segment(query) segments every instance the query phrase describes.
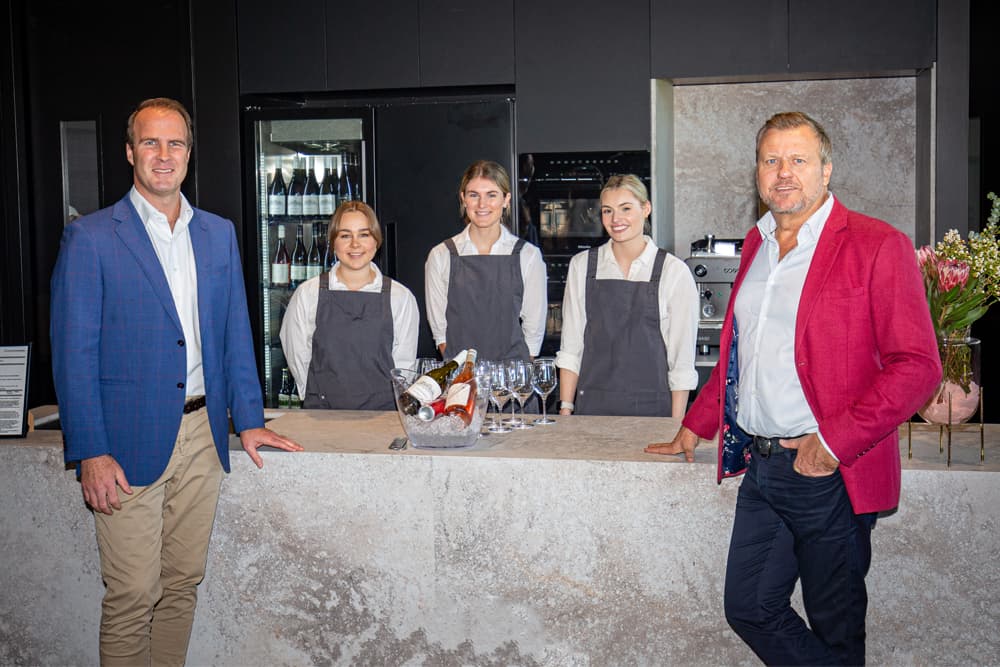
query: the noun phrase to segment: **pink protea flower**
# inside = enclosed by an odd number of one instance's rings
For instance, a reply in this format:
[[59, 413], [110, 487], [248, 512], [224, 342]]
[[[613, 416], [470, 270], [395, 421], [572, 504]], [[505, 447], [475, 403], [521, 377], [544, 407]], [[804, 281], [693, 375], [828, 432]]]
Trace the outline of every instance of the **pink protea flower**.
[[938, 261], [937, 256], [933, 248], [929, 245], [925, 245], [916, 251], [918, 263], [921, 269], [923, 269], [929, 266], [935, 266]]
[[964, 262], [956, 260], [943, 260], [938, 262], [937, 266], [938, 274], [938, 284], [941, 291], [946, 292], [957, 286], [965, 286], [968, 280], [970, 272], [968, 264]]

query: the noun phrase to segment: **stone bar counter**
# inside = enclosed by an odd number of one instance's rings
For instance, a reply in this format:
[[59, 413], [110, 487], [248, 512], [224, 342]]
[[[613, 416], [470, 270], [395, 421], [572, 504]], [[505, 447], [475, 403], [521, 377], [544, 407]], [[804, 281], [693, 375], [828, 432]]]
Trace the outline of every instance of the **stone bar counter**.
[[[558, 424], [481, 438], [470, 450], [388, 450], [388, 443], [403, 431], [395, 413], [293, 411], [271, 420], [270, 427], [303, 443], [305, 453], [264, 452], [265, 468], [258, 471], [243, 453], [233, 451], [233, 472], [225, 479], [189, 653], [190, 665], [754, 665], [758, 661], [725, 624], [722, 602], [724, 566], [739, 480], [715, 481], [715, 444], [702, 442], [694, 464], [641, 452], [646, 443], [670, 439], [678, 425], [673, 419], [557, 417]], [[873, 664], [962, 665], [997, 664], [1000, 644], [1000, 427], [987, 426], [986, 464], [980, 464], [978, 431], [954, 434], [951, 468], [938, 449], [938, 431], [914, 430], [913, 459], [907, 459], [906, 427], [902, 427], [903, 493], [899, 510], [880, 519], [874, 532], [869, 588], [868, 661]], [[72, 471], [64, 468], [59, 431], [35, 431], [24, 439], [0, 442], [0, 664], [96, 665], [101, 585], [93, 524]]]

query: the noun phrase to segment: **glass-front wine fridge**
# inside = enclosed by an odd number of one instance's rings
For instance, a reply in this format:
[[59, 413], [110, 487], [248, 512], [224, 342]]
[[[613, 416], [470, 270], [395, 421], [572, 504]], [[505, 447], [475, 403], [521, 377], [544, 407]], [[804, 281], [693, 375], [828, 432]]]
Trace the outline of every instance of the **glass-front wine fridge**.
[[320, 118], [284, 108], [280, 111], [254, 110], [247, 113], [247, 128], [252, 135], [253, 168], [248, 170], [247, 231], [253, 228], [257, 238], [246, 247], [256, 246], [256, 267], [246, 266], [248, 278], [257, 275], [259, 303], [251, 306], [251, 314], [255, 314], [263, 342], [261, 359], [266, 408], [287, 407], [279, 404], [279, 395], [283, 398], [295, 388], [282, 386], [282, 370], [287, 367], [279, 336], [283, 314], [296, 287], [334, 264], [333, 255], [326, 242], [328, 225], [337, 206], [345, 200], [362, 200], [374, 205], [374, 183], [372, 167], [372, 109], [347, 109], [325, 110]]

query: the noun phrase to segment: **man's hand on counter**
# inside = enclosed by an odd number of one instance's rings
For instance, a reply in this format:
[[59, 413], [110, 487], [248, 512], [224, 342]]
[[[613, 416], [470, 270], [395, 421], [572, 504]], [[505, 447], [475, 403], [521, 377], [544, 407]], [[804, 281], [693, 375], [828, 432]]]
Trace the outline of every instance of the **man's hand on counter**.
[[83, 459], [81, 463], [81, 469], [80, 480], [85, 502], [93, 509], [109, 515], [113, 514], [113, 510], [121, 510], [121, 505], [118, 493], [118, 487], [127, 494], [131, 495], [132, 491], [123, 470], [117, 462], [110, 454]]
[[686, 427], [682, 426], [677, 433], [672, 441], [668, 443], [655, 443], [648, 446], [644, 449], [645, 452], [656, 454], [668, 454], [673, 455], [683, 453], [687, 462], [694, 462], [694, 453], [699, 441], [699, 437], [692, 431]]
[[302, 451], [303, 447], [294, 441], [278, 434], [265, 427], [243, 430], [239, 436], [244, 449], [258, 468], [263, 468], [263, 462], [257, 450], [261, 446], [269, 446], [292, 452]]

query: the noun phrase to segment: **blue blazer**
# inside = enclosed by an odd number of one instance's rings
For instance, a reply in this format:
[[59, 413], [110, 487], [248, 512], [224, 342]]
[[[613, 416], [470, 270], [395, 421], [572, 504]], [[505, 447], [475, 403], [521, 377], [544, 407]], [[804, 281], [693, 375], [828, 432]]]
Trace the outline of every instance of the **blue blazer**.
[[[110, 453], [122, 467], [130, 484], [147, 486], [162, 474], [173, 450], [182, 416], [187, 370], [185, 339], [166, 277], [138, 213], [127, 196], [114, 205], [74, 221], [65, 228], [51, 284], [51, 337], [54, 377], [68, 463]], [[196, 264], [198, 303], [207, 409], [213, 437], [223, 469], [229, 472], [228, 439], [230, 415], [237, 431], [263, 426], [263, 405], [249, 324], [244, 283], [233, 223], [196, 208], [189, 229]]]

